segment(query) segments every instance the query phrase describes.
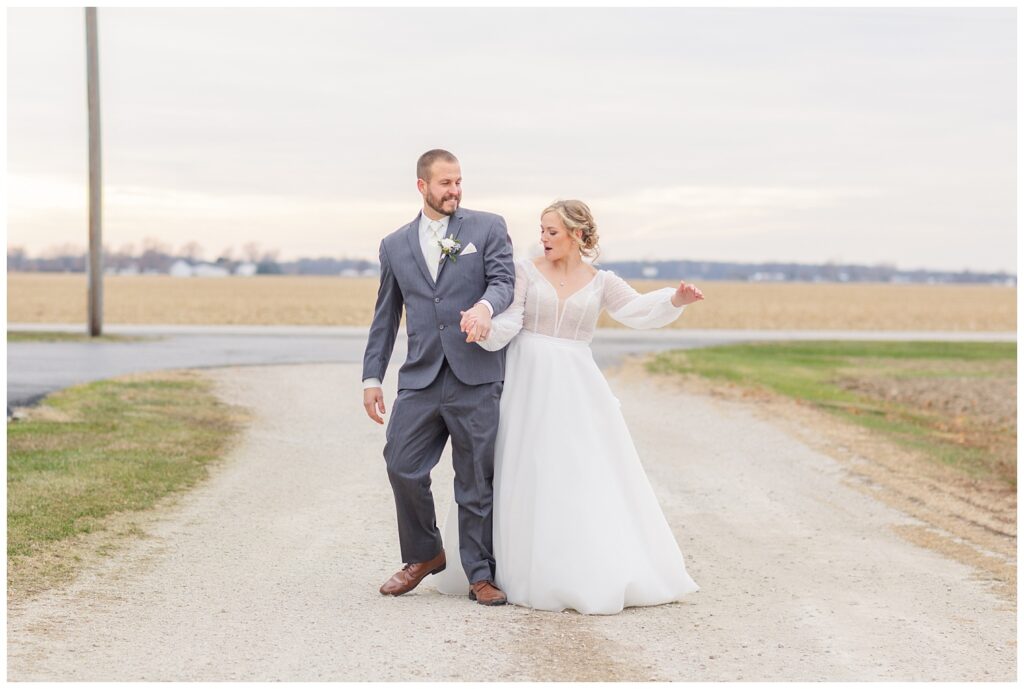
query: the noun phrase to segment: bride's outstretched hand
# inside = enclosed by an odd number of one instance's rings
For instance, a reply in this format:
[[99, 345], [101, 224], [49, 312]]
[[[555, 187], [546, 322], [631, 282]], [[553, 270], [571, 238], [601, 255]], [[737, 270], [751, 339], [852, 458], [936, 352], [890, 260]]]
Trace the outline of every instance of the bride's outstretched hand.
[[681, 281], [671, 300], [673, 305], [676, 307], [687, 305], [704, 299], [703, 292], [693, 284]]

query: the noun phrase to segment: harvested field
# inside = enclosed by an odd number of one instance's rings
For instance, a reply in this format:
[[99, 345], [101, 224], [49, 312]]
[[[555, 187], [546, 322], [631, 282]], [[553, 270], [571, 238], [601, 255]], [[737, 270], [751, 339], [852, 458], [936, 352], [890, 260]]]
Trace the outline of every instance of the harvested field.
[[[670, 327], [701, 329], [792, 329], [1016, 331], [1016, 290], [1010, 287], [971, 285], [836, 284], [716, 282], [699, 283], [707, 298]], [[369, 325], [377, 289], [377, 279], [304, 276], [258, 276], [250, 278], [172, 278], [168, 276], [109, 276], [104, 283], [105, 322], [113, 324], [222, 324]], [[17, 273], [8, 275], [8, 321], [14, 323], [83, 323], [86, 317], [86, 279], [84, 275]], [[642, 292], [674, 283], [638, 280], [631, 283]], [[605, 314], [600, 327], [621, 327]]]

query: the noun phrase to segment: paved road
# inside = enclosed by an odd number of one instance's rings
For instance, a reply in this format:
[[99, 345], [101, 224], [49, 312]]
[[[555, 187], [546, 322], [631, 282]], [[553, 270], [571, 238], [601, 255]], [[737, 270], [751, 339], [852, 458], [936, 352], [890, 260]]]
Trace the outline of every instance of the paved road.
[[[365, 327], [269, 326], [145, 326], [111, 325], [105, 329], [106, 334], [151, 337], [155, 339], [129, 342], [26, 342], [7, 344], [8, 407], [32, 405], [50, 392], [76, 384], [128, 373], [165, 369], [304, 363], [361, 363], [367, 332]], [[627, 355], [681, 348], [689, 348], [748, 341], [841, 339], [858, 340], [1016, 341], [1016, 332], [981, 333], [900, 331], [876, 332], [853, 331], [679, 330], [638, 331], [630, 330], [599, 330], [593, 345], [595, 358], [602, 367], [613, 365]], [[43, 331], [84, 332], [82, 324], [8, 324], [8, 331]], [[397, 370], [405, 356], [404, 336], [399, 337], [391, 370]]]

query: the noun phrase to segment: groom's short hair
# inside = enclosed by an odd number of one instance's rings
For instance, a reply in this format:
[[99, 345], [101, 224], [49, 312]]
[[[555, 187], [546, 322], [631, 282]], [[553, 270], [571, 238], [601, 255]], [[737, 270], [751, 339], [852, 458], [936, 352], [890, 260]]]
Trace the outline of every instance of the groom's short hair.
[[432, 149], [422, 154], [418, 159], [416, 168], [417, 178], [429, 181], [429, 176], [431, 167], [435, 161], [440, 160], [452, 163], [458, 163], [458, 159], [453, 154], [446, 150], [442, 149]]

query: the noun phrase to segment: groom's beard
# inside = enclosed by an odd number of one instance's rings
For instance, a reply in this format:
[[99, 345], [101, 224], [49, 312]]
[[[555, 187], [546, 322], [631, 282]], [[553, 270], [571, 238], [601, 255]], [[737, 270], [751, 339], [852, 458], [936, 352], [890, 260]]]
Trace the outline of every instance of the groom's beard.
[[[428, 192], [425, 198], [426, 204], [437, 213], [443, 215], [452, 215], [459, 206], [460, 196], [446, 195], [439, 197], [435, 197]], [[448, 202], [448, 209], [445, 208], [445, 202]], [[451, 205], [451, 201], [454, 201], [454, 205]]]

